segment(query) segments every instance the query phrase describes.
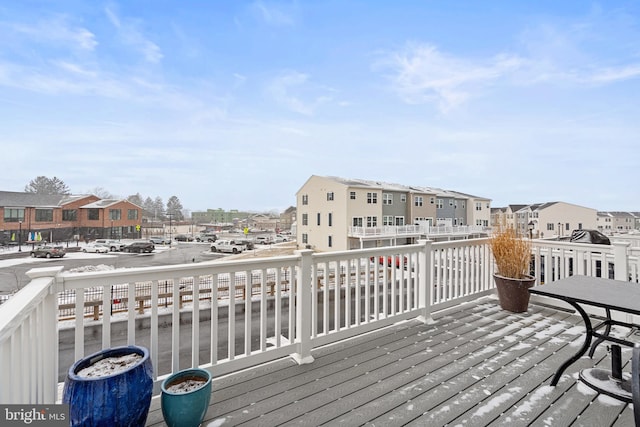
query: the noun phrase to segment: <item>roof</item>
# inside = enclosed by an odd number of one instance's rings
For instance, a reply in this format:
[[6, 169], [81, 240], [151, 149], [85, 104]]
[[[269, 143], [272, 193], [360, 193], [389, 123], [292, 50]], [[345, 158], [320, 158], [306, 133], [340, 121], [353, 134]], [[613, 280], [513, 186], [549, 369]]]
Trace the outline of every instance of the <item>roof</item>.
[[26, 192], [18, 192], [0, 191], [0, 206], [5, 207], [38, 207], [47, 208], [58, 207], [82, 198], [87, 197], [87, 195], [76, 195], [54, 194], [45, 194]]

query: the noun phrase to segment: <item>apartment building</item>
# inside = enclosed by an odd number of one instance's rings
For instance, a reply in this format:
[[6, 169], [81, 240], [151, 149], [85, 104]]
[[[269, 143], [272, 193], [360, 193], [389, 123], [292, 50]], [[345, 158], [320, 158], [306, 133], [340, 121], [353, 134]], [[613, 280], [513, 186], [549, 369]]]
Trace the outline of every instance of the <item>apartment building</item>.
[[548, 202], [528, 205], [515, 204], [499, 208], [493, 208], [491, 212], [491, 221], [492, 227], [505, 226], [515, 228], [522, 236], [529, 235], [534, 238], [568, 237], [574, 229], [596, 229], [598, 222], [597, 210], [564, 202]]
[[[309, 178], [296, 194], [297, 203], [296, 236], [300, 247], [311, 247], [320, 251], [335, 251], [369, 247], [407, 244], [427, 235], [425, 231], [438, 226], [460, 227], [478, 224], [488, 225], [490, 218], [490, 199], [466, 195], [462, 193], [427, 187], [410, 186], [366, 180], [314, 175]], [[481, 210], [475, 210], [476, 202], [480, 203]]]
[[102, 199], [93, 195], [45, 195], [33, 193], [12, 192], [0, 191], [0, 244], [13, 244], [30, 242], [37, 232], [42, 240], [57, 241], [66, 241], [102, 238], [130, 238], [139, 237], [142, 218], [142, 208], [126, 200]]
[[618, 233], [628, 233], [635, 230], [640, 230], [640, 213], [636, 212], [610, 211], [608, 212], [598, 212], [597, 217], [597, 229], [605, 234]]

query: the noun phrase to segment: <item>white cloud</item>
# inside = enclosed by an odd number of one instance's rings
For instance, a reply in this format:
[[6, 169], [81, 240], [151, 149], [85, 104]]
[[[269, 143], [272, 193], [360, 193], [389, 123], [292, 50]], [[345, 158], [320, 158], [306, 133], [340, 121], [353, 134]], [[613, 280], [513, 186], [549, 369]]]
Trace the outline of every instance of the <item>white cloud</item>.
[[[309, 75], [295, 71], [287, 71], [276, 78], [267, 86], [267, 92], [273, 97], [276, 102], [290, 110], [297, 113], [308, 116], [313, 115], [316, 108], [320, 105], [331, 101], [332, 98], [323, 94], [318, 94], [318, 92], [328, 92], [332, 89], [309, 84]], [[306, 96], [309, 100], [302, 99]]]
[[390, 68], [393, 73], [390, 77], [394, 88], [406, 102], [413, 103], [436, 102], [441, 111], [445, 112], [464, 103], [478, 91], [478, 89], [513, 72], [522, 66], [524, 61], [520, 57], [509, 55], [499, 55], [487, 60], [475, 62], [464, 58], [460, 58], [440, 52], [436, 46], [426, 44], [424, 45], [410, 45], [402, 51], [389, 55], [379, 64]]
[[121, 20], [112, 6], [105, 7], [105, 12], [109, 20], [118, 31], [118, 34], [124, 44], [130, 46], [139, 52], [147, 62], [158, 63], [163, 57], [160, 47], [145, 37], [139, 29], [137, 23], [133, 20]]
[[294, 17], [290, 14], [272, 4], [267, 5], [262, 1], [256, 1], [250, 6], [254, 13], [266, 23], [273, 26], [292, 26], [295, 22]]
[[93, 33], [84, 27], [75, 26], [69, 22], [69, 18], [64, 15], [58, 15], [51, 18], [40, 20], [32, 24], [14, 24], [10, 25], [12, 31], [26, 36], [30, 39], [42, 44], [61, 44], [66, 46], [71, 49], [76, 49], [92, 51], [98, 44]]

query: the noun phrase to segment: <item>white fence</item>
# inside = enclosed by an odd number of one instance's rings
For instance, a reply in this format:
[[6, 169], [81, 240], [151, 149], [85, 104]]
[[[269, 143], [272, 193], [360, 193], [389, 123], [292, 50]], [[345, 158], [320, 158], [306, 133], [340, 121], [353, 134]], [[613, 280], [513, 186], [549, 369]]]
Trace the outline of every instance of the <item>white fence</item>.
[[[445, 242], [424, 241], [414, 245], [325, 253], [302, 250], [294, 255], [270, 258], [114, 270], [105, 272], [71, 273], [53, 269], [36, 269], [29, 272], [32, 282], [0, 308], [0, 365], [11, 366], [10, 378], [0, 384], [0, 403], [51, 403], [57, 398], [58, 349], [58, 294], [72, 295], [76, 313], [83, 313], [88, 304], [102, 307], [99, 321], [76, 315], [74, 327], [74, 359], [81, 359], [89, 346], [85, 341], [85, 326], [100, 327], [100, 348], [107, 348], [120, 343], [114, 328], [120, 316], [126, 325], [126, 344], [144, 345], [150, 349], [157, 391], [160, 382], [170, 373], [192, 366], [201, 366], [219, 375], [290, 355], [300, 363], [312, 363], [312, 348], [365, 333], [401, 320], [418, 317], [428, 322], [432, 312], [489, 294], [493, 289], [493, 264], [487, 238]], [[532, 266], [540, 283], [575, 274], [608, 274], [612, 262], [614, 277], [638, 279], [639, 251], [624, 244], [605, 246], [534, 241]], [[127, 309], [123, 315], [110, 313], [116, 289], [119, 303]], [[149, 308], [141, 310], [138, 300], [149, 300]], [[149, 289], [150, 295], [140, 295], [140, 288]]]

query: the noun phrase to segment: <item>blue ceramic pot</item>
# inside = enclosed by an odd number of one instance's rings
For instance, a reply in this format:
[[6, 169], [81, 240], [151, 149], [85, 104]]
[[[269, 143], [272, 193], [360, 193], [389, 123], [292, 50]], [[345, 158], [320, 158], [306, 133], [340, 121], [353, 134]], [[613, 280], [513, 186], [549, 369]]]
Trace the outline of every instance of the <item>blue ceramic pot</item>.
[[[132, 346], [105, 349], [79, 360], [69, 369], [63, 391], [63, 402], [70, 405], [70, 422], [71, 426], [111, 427], [116, 426], [144, 426], [146, 421], [151, 401], [153, 385], [153, 372], [148, 350], [144, 347]], [[111, 357], [120, 357], [134, 353], [141, 355], [142, 359], [132, 366], [113, 375], [97, 377], [81, 377], [76, 374], [100, 360]]]
[[[202, 423], [208, 408], [210, 400], [212, 387], [211, 374], [206, 370], [199, 368], [193, 368], [180, 371], [166, 378], [161, 385], [161, 407], [164, 419], [166, 423], [169, 427], [197, 427]], [[187, 393], [179, 393], [170, 391], [167, 389], [189, 379], [197, 379], [204, 382], [203, 386]]]

